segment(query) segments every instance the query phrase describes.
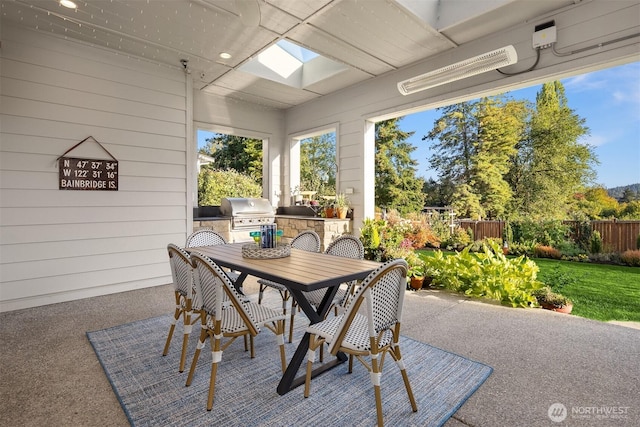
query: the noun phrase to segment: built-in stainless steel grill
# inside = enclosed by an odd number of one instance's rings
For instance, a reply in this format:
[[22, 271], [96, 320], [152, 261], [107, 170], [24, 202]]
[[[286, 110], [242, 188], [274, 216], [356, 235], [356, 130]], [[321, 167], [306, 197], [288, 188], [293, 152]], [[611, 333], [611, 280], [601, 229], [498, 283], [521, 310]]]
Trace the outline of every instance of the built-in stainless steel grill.
[[263, 224], [271, 224], [275, 223], [275, 210], [268, 199], [256, 198], [221, 198], [220, 212], [222, 215], [231, 218], [231, 233], [233, 242], [248, 241], [252, 240], [249, 234], [250, 231], [258, 231]]

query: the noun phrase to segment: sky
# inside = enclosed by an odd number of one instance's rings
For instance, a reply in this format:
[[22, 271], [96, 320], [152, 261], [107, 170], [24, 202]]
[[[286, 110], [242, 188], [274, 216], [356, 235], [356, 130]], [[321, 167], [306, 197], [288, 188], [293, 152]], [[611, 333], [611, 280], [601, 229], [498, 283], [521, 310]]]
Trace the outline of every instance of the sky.
[[[593, 147], [594, 152], [599, 162], [594, 168], [598, 174], [594, 184], [609, 188], [640, 183], [640, 61], [629, 64], [568, 78], [561, 80], [569, 106], [578, 116], [585, 119], [585, 126], [589, 128], [589, 134], [579, 141]], [[435, 171], [431, 170], [427, 159], [431, 154], [429, 146], [433, 141], [422, 141], [422, 137], [427, 134], [440, 114], [437, 110], [430, 110], [405, 116], [399, 123], [399, 127], [406, 132], [415, 132], [407, 141], [417, 148], [411, 155], [419, 163], [417, 175], [427, 178], [436, 178]], [[508, 92], [509, 96], [517, 100], [525, 99], [534, 102], [541, 85]], [[198, 132], [198, 147], [203, 146], [207, 133]]]
[[[597, 173], [595, 184], [610, 188], [640, 183], [640, 61], [625, 65], [560, 80], [564, 87], [569, 107], [579, 116], [585, 119], [585, 125], [591, 131], [579, 142], [591, 145], [600, 164], [594, 167]], [[442, 114], [435, 109], [406, 116], [399, 122], [399, 126], [404, 132], [416, 131], [407, 141], [418, 148], [411, 154], [413, 158], [419, 162], [418, 175], [428, 178], [436, 178], [435, 171], [430, 169], [427, 159], [431, 154], [429, 147], [434, 141], [422, 141], [422, 137], [431, 130], [436, 119]], [[509, 96], [517, 100], [525, 99], [534, 102], [541, 85], [509, 92]]]

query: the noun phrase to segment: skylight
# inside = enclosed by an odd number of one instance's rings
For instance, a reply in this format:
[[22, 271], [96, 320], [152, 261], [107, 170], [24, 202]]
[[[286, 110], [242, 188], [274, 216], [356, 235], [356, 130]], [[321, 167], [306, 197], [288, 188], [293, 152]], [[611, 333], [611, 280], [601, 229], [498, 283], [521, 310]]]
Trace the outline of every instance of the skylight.
[[260, 54], [258, 56], [258, 61], [285, 79], [290, 77], [294, 72], [304, 65], [304, 63], [284, 49], [278, 44], [277, 44], [270, 47]]
[[312, 51], [302, 47], [283, 39], [276, 43], [276, 46], [278, 46], [282, 49], [287, 52], [301, 62], [306, 63], [311, 60], [319, 56], [318, 54]]
[[301, 89], [343, 71], [348, 68], [344, 65], [323, 57], [316, 53], [286, 40], [280, 40], [257, 56], [240, 67], [240, 70], [253, 74], [260, 77]]

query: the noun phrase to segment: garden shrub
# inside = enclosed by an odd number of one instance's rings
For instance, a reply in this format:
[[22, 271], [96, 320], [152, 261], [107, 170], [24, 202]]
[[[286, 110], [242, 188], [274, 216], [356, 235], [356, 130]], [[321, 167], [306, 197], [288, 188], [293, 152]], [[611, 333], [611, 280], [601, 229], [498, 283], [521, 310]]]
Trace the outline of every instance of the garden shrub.
[[602, 239], [600, 233], [596, 230], [592, 233], [590, 241], [590, 252], [594, 254], [600, 253], [602, 251], [603, 245]]
[[198, 176], [198, 202], [199, 206], [219, 206], [223, 197], [261, 197], [262, 193], [262, 186], [253, 179], [234, 170], [212, 170], [204, 167]]
[[448, 218], [447, 214], [433, 214], [429, 216], [429, 225], [437, 240], [437, 243], [432, 242], [428, 242], [428, 246], [435, 247], [437, 248], [441, 246], [443, 241], [444, 242], [449, 239], [451, 233], [451, 229], [449, 225]]
[[587, 255], [587, 250], [580, 247], [575, 243], [570, 241], [564, 241], [559, 244], [555, 248], [560, 252], [562, 257], [577, 257], [581, 255]]
[[575, 243], [579, 247], [586, 251], [590, 251], [594, 231], [592, 231], [591, 222], [587, 220], [576, 220], [571, 227], [570, 225], [572, 239]]
[[431, 246], [439, 246], [440, 241], [437, 236], [433, 231], [425, 214], [409, 214], [407, 216], [410, 226], [404, 237], [410, 240], [414, 249], [421, 249], [428, 245]]
[[442, 242], [440, 246], [444, 246], [448, 250], [461, 250], [472, 242], [472, 239], [469, 233], [471, 229], [460, 228], [462, 227], [457, 227], [449, 237], [449, 238]]
[[512, 226], [514, 234], [514, 241], [520, 242], [525, 241], [536, 241], [542, 245], [556, 247], [560, 246], [564, 242], [570, 240], [570, 227], [557, 220], [541, 221], [539, 222], [526, 220], [524, 221], [514, 222]]
[[537, 245], [534, 249], [534, 256], [540, 258], [545, 258], [558, 259], [558, 260], [562, 258], [562, 255], [560, 251], [550, 246], [544, 245]]
[[360, 239], [365, 249], [365, 259], [374, 260], [380, 262], [384, 262], [395, 257], [386, 253], [390, 250], [398, 248], [404, 248], [411, 249], [424, 247], [426, 239], [435, 238], [430, 232], [427, 224], [420, 221], [415, 222], [401, 218], [394, 214], [389, 216], [387, 220], [381, 219], [365, 219], [360, 230]]
[[478, 240], [470, 244], [469, 247], [470, 252], [481, 252], [484, 250], [484, 246], [487, 245], [492, 248], [494, 247], [494, 243], [497, 247], [501, 247], [501, 240], [498, 238], [490, 238], [490, 237], [482, 240]]
[[625, 264], [631, 266], [640, 266], [640, 250], [628, 250], [626, 251], [620, 255], [620, 261]]
[[363, 244], [365, 251], [365, 259], [379, 261], [381, 260], [382, 253], [384, 250], [381, 246], [381, 228], [386, 225], [386, 221], [365, 218], [362, 226], [360, 230], [360, 239]]
[[514, 236], [512, 227], [510, 223], [511, 222], [506, 222], [504, 226], [503, 233], [502, 232], [503, 238], [503, 240], [510, 246], [513, 242]]
[[537, 243], [534, 241], [523, 241], [525, 242], [512, 243], [509, 247], [509, 254], [518, 256], [523, 255], [529, 257], [533, 256], [534, 252], [534, 248], [536, 247]]
[[612, 256], [613, 254], [609, 252], [603, 252], [599, 253], [593, 253], [589, 254], [589, 257], [590, 261], [597, 263], [612, 263]]
[[537, 299], [531, 294], [544, 285], [537, 280], [538, 266], [532, 261], [522, 256], [515, 258], [507, 258], [502, 254], [500, 246], [494, 242], [485, 243], [483, 252], [475, 254], [470, 252], [468, 247], [454, 255], [445, 256], [441, 251], [436, 251], [433, 256], [424, 258], [425, 268], [429, 270], [429, 275], [433, 277], [432, 285], [439, 286], [475, 297], [487, 297], [515, 307], [528, 307], [537, 305]]

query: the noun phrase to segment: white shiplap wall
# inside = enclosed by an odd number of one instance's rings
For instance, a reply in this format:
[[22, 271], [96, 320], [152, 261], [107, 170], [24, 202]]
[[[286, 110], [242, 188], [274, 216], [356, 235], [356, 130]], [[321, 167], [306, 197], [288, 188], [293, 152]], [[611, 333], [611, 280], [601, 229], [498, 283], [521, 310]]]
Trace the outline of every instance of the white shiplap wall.
[[[187, 231], [186, 152], [186, 88], [184, 72], [178, 68], [168, 69], [106, 51], [21, 29], [4, 24], [2, 29], [0, 155], [0, 310], [4, 311], [126, 290], [169, 283], [171, 277], [165, 248], [169, 242], [184, 243]], [[119, 161], [119, 191], [58, 191], [57, 157], [91, 134]], [[88, 142], [68, 154], [79, 157], [109, 158], [96, 143]]]

